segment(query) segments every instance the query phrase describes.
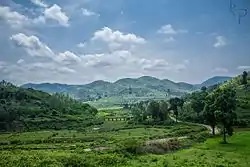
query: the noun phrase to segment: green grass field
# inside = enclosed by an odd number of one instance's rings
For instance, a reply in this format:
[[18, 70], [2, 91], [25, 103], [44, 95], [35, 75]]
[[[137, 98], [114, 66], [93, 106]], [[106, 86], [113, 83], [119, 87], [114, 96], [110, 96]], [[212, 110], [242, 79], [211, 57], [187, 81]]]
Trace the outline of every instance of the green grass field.
[[[236, 133], [228, 139], [229, 144], [220, 144], [222, 137], [211, 138], [203, 143], [197, 143], [206, 140], [207, 136], [202, 135], [209, 133], [206, 128], [196, 125], [181, 123], [174, 124], [170, 126], [157, 125], [153, 126], [147, 125], [139, 125], [129, 124], [124, 121], [105, 121], [104, 124], [91, 126], [81, 130], [53, 130], [29, 132], [17, 133], [8, 133], [0, 134], [0, 167], [83, 167], [139, 167], [143, 166], [148, 167], [243, 167], [250, 167], [250, 133], [249, 129], [238, 129]], [[118, 117], [126, 115], [130, 112], [119, 107], [113, 107], [111, 108], [103, 108], [99, 109], [99, 117], [104, 117], [109, 116]], [[186, 137], [176, 141], [174, 140], [170, 142], [167, 140], [151, 145], [145, 144], [149, 141], [160, 141], [157, 139], [165, 139], [175, 137]], [[136, 144], [137, 148], [148, 150], [144, 152], [133, 154], [124, 150], [134, 148]], [[162, 153], [162, 148], [168, 146], [168, 151]]]
[[[16, 167], [42, 166], [46, 167], [49, 166], [53, 167], [74, 166], [106, 166], [141, 167], [141, 166], [150, 167], [191, 167], [189, 166], [198, 167], [249, 167], [250, 163], [250, 131], [239, 131], [233, 136], [229, 138], [229, 144], [220, 144], [221, 137], [212, 138], [203, 143], [194, 145], [193, 147], [172, 153], [161, 155], [156, 155], [152, 154], [132, 156], [127, 155], [117, 152], [109, 152], [105, 151], [101, 152], [84, 152], [80, 144], [78, 142], [73, 150], [73, 146], [66, 149], [37, 149], [18, 149], [6, 150], [2, 149], [0, 153], [0, 166], [11, 167]], [[61, 146], [65, 143], [61, 144]]]

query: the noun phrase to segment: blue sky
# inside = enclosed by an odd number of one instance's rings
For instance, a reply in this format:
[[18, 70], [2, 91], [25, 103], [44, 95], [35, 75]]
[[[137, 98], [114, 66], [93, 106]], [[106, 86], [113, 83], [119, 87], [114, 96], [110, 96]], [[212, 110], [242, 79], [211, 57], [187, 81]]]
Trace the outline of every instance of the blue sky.
[[136, 77], [147, 75], [192, 83], [199, 83], [208, 78], [216, 75], [233, 76], [250, 69], [250, 13], [241, 19], [241, 24], [238, 24], [238, 16], [243, 15], [245, 9], [250, 10], [250, 0], [231, 0], [234, 5], [230, 12], [230, 0], [155, 0], [76, 0], [72, 1], [62, 0], [0, 0], [0, 78], [19, 84], [30, 82], [55, 82], [73, 84], [82, 84], [97, 80], [113, 81], [125, 77]]

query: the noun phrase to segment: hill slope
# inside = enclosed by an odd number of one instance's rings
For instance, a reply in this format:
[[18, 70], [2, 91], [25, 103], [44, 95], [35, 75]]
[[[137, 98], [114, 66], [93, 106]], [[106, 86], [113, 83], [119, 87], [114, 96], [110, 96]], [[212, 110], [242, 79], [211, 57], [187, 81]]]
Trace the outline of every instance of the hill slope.
[[[237, 106], [235, 111], [237, 115], [238, 121], [234, 124], [237, 126], [246, 127], [246, 126], [250, 127], [250, 72], [248, 72], [247, 84], [245, 85], [242, 84], [242, 75], [239, 75], [224, 83], [215, 85], [210, 88], [205, 92], [199, 91], [201, 92], [194, 92], [185, 96], [186, 102], [183, 108], [183, 110], [180, 114], [181, 119], [188, 121], [196, 122], [203, 121], [197, 114], [192, 107], [192, 102], [193, 100], [197, 101], [198, 98], [202, 101], [207, 94], [208, 94], [219, 87], [227, 87], [229, 86], [235, 88], [236, 92]], [[202, 115], [202, 112], [203, 108], [200, 108], [200, 115]], [[202, 106], [202, 103], [198, 104]]]
[[237, 106], [236, 111], [238, 119], [238, 124], [241, 126], [250, 126], [250, 72], [248, 72], [247, 83], [246, 85], [242, 85], [242, 75], [237, 76], [235, 77], [231, 80], [226, 83], [221, 85], [222, 86], [232, 86], [237, 89], [236, 90], [237, 102]]
[[208, 79], [199, 85], [199, 87], [206, 86], [206, 87], [214, 85], [220, 83], [224, 83], [222, 82], [228, 81], [232, 79], [232, 77], [224, 76], [217, 76], [213, 77], [209, 79]]
[[44, 91], [50, 93], [63, 93], [68, 94], [72, 97], [84, 101], [90, 101], [97, 100], [103, 98], [125, 98], [130, 95], [137, 98], [139, 97], [142, 98], [164, 98], [168, 95], [177, 96], [183, 95], [184, 93], [196, 90], [203, 86], [210, 86], [220, 82], [223, 82], [231, 78], [229, 77], [219, 77], [219, 76], [209, 79], [201, 84], [195, 85], [190, 84], [183, 82], [179, 82], [177, 83], [170, 80], [166, 79], [161, 80], [157, 78], [149, 76], [144, 76], [137, 78], [124, 78], [117, 81], [113, 83], [108, 82], [99, 80], [85, 85], [75, 85], [57, 84], [59, 83], [52, 84], [48, 83], [38, 84], [31, 84], [33, 83], [22, 85], [22, 87], [27, 88], [31, 88]]
[[82, 127], [95, 123], [95, 115], [98, 111], [96, 109], [87, 104], [82, 104], [82, 103], [72, 99], [70, 97], [58, 94], [51, 95], [47, 93], [40, 91], [28, 88], [29, 89], [17, 87], [9, 83], [2, 81], [0, 84], [0, 131], [19, 130], [33, 130], [38, 128], [43, 129], [64, 129], [64, 128], [68, 129], [74, 127]]

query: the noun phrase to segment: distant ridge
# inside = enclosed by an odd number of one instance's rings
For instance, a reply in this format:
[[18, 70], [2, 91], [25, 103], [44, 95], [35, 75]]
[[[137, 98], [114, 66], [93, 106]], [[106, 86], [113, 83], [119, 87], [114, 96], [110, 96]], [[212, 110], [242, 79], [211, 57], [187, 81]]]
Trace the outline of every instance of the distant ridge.
[[158, 96], [164, 97], [168, 91], [171, 91], [171, 94], [176, 95], [180, 95], [187, 92], [193, 91], [199, 89], [203, 86], [211, 86], [215, 84], [220, 83], [232, 79], [231, 77], [223, 76], [216, 76], [209, 79], [205, 81], [200, 84], [195, 85], [184, 82], [174, 82], [170, 80], [166, 79], [159, 79], [155, 77], [149, 76], [143, 76], [136, 78], [123, 78], [118, 80], [114, 82], [111, 82], [100, 80], [95, 81], [87, 84], [81, 85], [72, 85], [56, 83], [46, 83], [36, 84], [30, 83], [20, 86], [26, 88], [31, 88], [44, 91], [50, 93], [65, 93], [75, 98], [80, 99], [84, 101], [91, 100], [98, 98], [116, 96], [124, 96], [129, 94], [129, 87], [133, 93], [136, 97]]

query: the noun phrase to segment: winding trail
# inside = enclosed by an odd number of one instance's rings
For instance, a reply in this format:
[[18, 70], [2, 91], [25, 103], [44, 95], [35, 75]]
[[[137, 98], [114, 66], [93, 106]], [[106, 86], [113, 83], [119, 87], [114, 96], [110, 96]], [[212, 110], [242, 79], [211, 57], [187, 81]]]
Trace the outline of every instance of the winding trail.
[[[187, 136], [183, 136], [179, 137], [172, 137], [159, 139], [149, 140], [144, 143], [147, 145], [158, 143], [161, 143], [166, 142], [170, 140], [175, 139], [179, 140], [186, 139], [189, 137]], [[171, 115], [169, 115], [170, 119], [172, 119], [174, 121], [185, 123], [201, 126], [202, 126], [208, 129], [212, 135], [213, 130], [212, 129], [209, 125], [196, 123], [185, 122], [183, 121], [177, 120]], [[112, 149], [112, 147], [97, 147], [95, 148], [91, 149], [89, 148], [85, 150], [87, 151], [93, 151], [91, 150], [99, 151]], [[220, 134], [220, 130], [216, 127], [215, 128], [215, 134]]]
[[[195, 125], [202, 126], [206, 128], [210, 131], [211, 135], [213, 132], [213, 130], [209, 125], [196, 123], [186, 122], [178, 120], [175, 119], [177, 118], [175, 118], [171, 115], [169, 115], [170, 119], [172, 119], [174, 121], [186, 123]], [[219, 128], [215, 127], [215, 134], [220, 134], [220, 132]]]

